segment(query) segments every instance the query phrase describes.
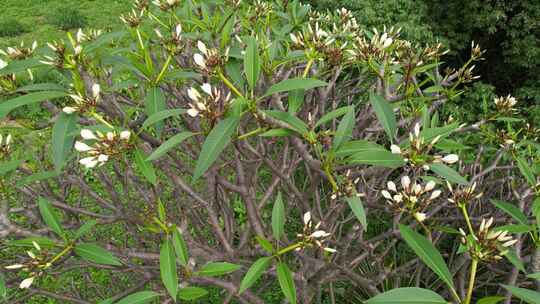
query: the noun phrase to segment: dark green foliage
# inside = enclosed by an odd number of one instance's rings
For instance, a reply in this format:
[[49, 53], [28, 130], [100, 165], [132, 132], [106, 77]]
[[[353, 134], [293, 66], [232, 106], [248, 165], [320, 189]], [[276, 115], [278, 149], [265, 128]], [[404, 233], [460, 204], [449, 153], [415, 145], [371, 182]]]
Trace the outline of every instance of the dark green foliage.
[[84, 27], [86, 24], [86, 18], [79, 10], [69, 7], [63, 7], [58, 9], [51, 15], [50, 20], [51, 18], [51, 23], [60, 29], [65, 30], [80, 28]]
[[23, 33], [27, 31], [24, 25], [22, 24], [17, 20], [12, 18], [7, 18], [9, 19], [1, 20], [0, 23], [0, 37], [13, 37], [18, 36]]

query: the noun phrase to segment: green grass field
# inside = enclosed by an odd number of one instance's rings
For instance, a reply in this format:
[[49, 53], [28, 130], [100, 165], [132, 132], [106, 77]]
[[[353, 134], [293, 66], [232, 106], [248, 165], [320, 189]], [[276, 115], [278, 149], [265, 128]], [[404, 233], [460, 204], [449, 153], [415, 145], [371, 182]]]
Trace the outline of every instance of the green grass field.
[[0, 0], [0, 8], [3, 14], [0, 14], [0, 48], [5, 48], [19, 43], [21, 40], [31, 44], [36, 39], [41, 45], [50, 40], [65, 38], [65, 32], [69, 27], [74, 26], [71, 30], [77, 29], [82, 23], [84, 28], [109, 29], [120, 25], [119, 15], [130, 10], [130, 0]]

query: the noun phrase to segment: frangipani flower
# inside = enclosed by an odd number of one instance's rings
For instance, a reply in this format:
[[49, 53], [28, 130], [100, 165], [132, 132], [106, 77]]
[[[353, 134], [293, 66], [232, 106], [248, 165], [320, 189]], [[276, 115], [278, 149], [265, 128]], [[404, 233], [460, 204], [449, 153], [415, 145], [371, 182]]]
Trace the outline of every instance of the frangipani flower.
[[85, 158], [80, 159], [79, 163], [87, 168], [92, 168], [96, 166], [100, 166], [107, 162], [109, 158], [120, 153], [127, 148], [131, 133], [130, 131], [123, 131], [118, 134], [114, 132], [107, 132], [105, 135], [98, 131], [94, 134], [91, 130], [83, 129], [81, 132], [81, 137], [85, 140], [90, 140], [94, 142], [90, 145], [81, 141], [76, 141], [74, 148], [78, 151], [87, 155]]
[[476, 259], [488, 262], [492, 262], [500, 260], [508, 252], [508, 248], [514, 245], [518, 240], [509, 235], [507, 230], [494, 229], [490, 229], [494, 221], [493, 217], [487, 219], [483, 218], [476, 234], [467, 234], [463, 229], [459, 229], [461, 236], [461, 241], [467, 248], [472, 257]]
[[387, 190], [382, 190], [381, 192], [382, 196], [386, 199], [387, 203], [397, 210], [409, 212], [414, 218], [420, 222], [422, 222], [427, 218], [427, 214], [423, 212], [430, 203], [441, 195], [442, 191], [438, 190], [435, 190], [436, 184], [434, 181], [429, 181], [423, 186], [415, 182], [411, 182], [410, 176], [403, 176], [401, 179], [401, 186], [402, 190], [398, 190], [398, 188], [393, 181], [387, 181]]
[[332, 248], [327, 247], [324, 245], [325, 239], [332, 235], [324, 230], [320, 230], [321, 222], [317, 223], [318, 224], [313, 225], [311, 214], [310, 212], [306, 212], [303, 216], [303, 220], [304, 224], [303, 233], [297, 235], [301, 240], [302, 246], [301, 246], [295, 250], [300, 250], [306, 246], [306, 245], [313, 244], [325, 251], [332, 253], [336, 252], [336, 250]]
[[94, 108], [100, 100], [100, 93], [101, 89], [99, 84], [95, 83], [92, 87], [92, 97], [87, 97], [83, 96], [79, 93], [70, 95], [73, 101], [75, 101], [75, 105], [63, 107], [62, 111], [68, 114], [71, 114], [77, 112], [83, 113], [90, 109]]
[[214, 72], [226, 63], [228, 59], [229, 48], [227, 48], [222, 57], [217, 49], [212, 48], [208, 48], [200, 39], [197, 43], [197, 48], [200, 53], [195, 53], [193, 56], [194, 62], [198, 67], [201, 70], [209, 74]]
[[190, 107], [187, 112], [191, 117], [198, 117], [201, 113], [208, 117], [212, 117], [219, 113], [217, 112], [222, 112], [224, 108], [228, 105], [230, 98], [230, 91], [226, 96], [222, 96], [221, 91], [217, 88], [212, 86], [208, 83], [204, 83], [200, 88], [204, 94], [202, 94], [196, 89], [192, 87], [188, 89], [188, 96], [192, 101], [192, 103], [189, 103]]

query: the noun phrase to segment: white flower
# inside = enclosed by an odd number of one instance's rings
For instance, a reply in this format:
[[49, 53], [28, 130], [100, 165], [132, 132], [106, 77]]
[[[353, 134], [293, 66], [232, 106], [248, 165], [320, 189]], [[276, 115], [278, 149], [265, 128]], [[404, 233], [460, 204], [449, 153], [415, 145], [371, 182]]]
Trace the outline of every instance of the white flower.
[[411, 182], [409, 177], [407, 176], [403, 176], [401, 179], [401, 183], [403, 188], [405, 189], [409, 189], [410, 184]]
[[63, 112], [67, 114], [71, 114], [77, 111], [78, 110], [72, 107], [64, 107], [62, 110]]
[[440, 196], [441, 192], [442, 194], [441, 190], [437, 190], [435, 191], [431, 194], [430, 199], [431, 200], [435, 199]]
[[428, 216], [424, 213], [420, 212], [416, 212], [414, 215], [414, 216], [419, 222], [423, 222], [427, 217]]
[[329, 252], [329, 253], [333, 253], [337, 252], [337, 250], [332, 248], [326, 247], [324, 247], [323, 250]]
[[80, 134], [83, 139], [88, 140], [93, 140], [97, 139], [97, 138], [91, 130], [87, 129], [82, 129]]
[[381, 193], [383, 196], [384, 197], [387, 199], [392, 200], [392, 197], [390, 193], [386, 190], [382, 190]]
[[192, 87], [188, 89], [188, 95], [190, 98], [191, 99], [196, 102], [197, 101], [201, 98], [201, 96], [199, 92], [194, 88]]
[[82, 46], [78, 45], [74, 48], [74, 52], [77, 56], [78, 55], [82, 52]]
[[16, 264], [12, 265], [6, 266], [3, 268], [10, 270], [19, 269], [24, 267], [24, 265], [20, 264]]
[[98, 98], [100, 93], [100, 85], [96, 83], [92, 85], [92, 93], [94, 98]]
[[509, 247], [513, 245], [518, 241], [517, 239], [513, 239], [513, 240], [508, 241], [502, 244], [502, 247]]
[[387, 184], [387, 188], [392, 191], [395, 192], [397, 192], [397, 189], [395, 183], [391, 181], [388, 181]]
[[175, 29], [176, 37], [179, 37], [182, 31], [182, 29], [181, 24], [178, 24]]
[[97, 161], [102, 163], [106, 162], [109, 158], [109, 156], [104, 154], [100, 154], [97, 159]]
[[24, 289], [29, 288], [32, 284], [34, 280], [34, 277], [29, 277], [31, 278], [28, 278], [22, 281], [19, 286], [20, 289]]
[[449, 164], [452, 164], [458, 161], [459, 159], [458, 155], [454, 154], [449, 154], [442, 158], [442, 161]]
[[419, 123], [416, 123], [414, 127], [414, 136], [418, 138], [420, 134], [420, 127]]
[[309, 211], [305, 213], [303, 217], [304, 224], [306, 225], [310, 224], [311, 220], [311, 214]]
[[434, 181], [430, 181], [426, 184], [425, 189], [426, 192], [433, 190], [435, 188], [436, 184]]
[[198, 116], [199, 112], [198, 110], [194, 108], [191, 108], [187, 110], [187, 114], [192, 117], [194, 117]]
[[206, 94], [211, 95], [212, 95], [212, 88], [210, 84], [208, 83], [204, 83], [201, 87], [201, 88]]
[[98, 162], [96, 158], [94, 157], [88, 157], [81, 159], [79, 162], [80, 164], [85, 166], [87, 168], [92, 168], [96, 166]]
[[81, 152], [85, 152], [90, 151], [95, 149], [82, 142], [78, 141], [76, 141], [74, 146], [77, 151]]
[[193, 57], [196, 64], [200, 66], [201, 67], [205, 68], [206, 66], [204, 57], [201, 54], [197, 53], [196, 52]]
[[112, 132], [107, 132], [106, 134], [107, 140], [112, 141], [114, 140], [115, 134]]
[[1, 69], [7, 66], [8, 65], [7, 62], [3, 61], [5, 60], [0, 59], [0, 69]]
[[206, 46], [203, 42], [199, 40], [197, 43], [197, 47], [201, 53], [206, 54], [207, 54], [208, 50], [207, 52], [207, 48]]
[[332, 234], [326, 232], [322, 230], [318, 230], [314, 232], [310, 235], [313, 238], [323, 238], [328, 236]]
[[390, 148], [392, 153], [395, 154], [401, 154], [401, 150], [399, 146], [395, 145], [391, 145]]
[[131, 132], [126, 130], [124, 132], [123, 130], [120, 134], [120, 138], [124, 140], [129, 140], [130, 136], [131, 136]]
[[12, 136], [13, 135], [9, 134], [6, 136], [5, 143], [6, 144], [4, 145], [9, 146], [11, 142]]

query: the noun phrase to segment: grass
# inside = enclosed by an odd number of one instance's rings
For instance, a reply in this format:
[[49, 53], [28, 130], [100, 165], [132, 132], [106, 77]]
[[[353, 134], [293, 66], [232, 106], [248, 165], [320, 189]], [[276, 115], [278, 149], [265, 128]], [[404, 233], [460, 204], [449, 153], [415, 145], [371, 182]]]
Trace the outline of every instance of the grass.
[[[56, 39], [65, 38], [65, 31], [71, 28], [78, 28], [79, 25], [85, 24], [85, 28], [107, 29], [114, 28], [121, 25], [119, 15], [130, 10], [130, 0], [1, 0], [2, 13], [0, 16], [0, 28], [6, 23], [12, 24], [15, 19], [21, 24], [15, 26], [11, 25], [10, 34], [0, 38], [0, 49], [19, 44], [21, 40], [27, 44], [37, 40], [41, 46], [46, 42]], [[78, 12], [82, 17], [75, 16]]]

